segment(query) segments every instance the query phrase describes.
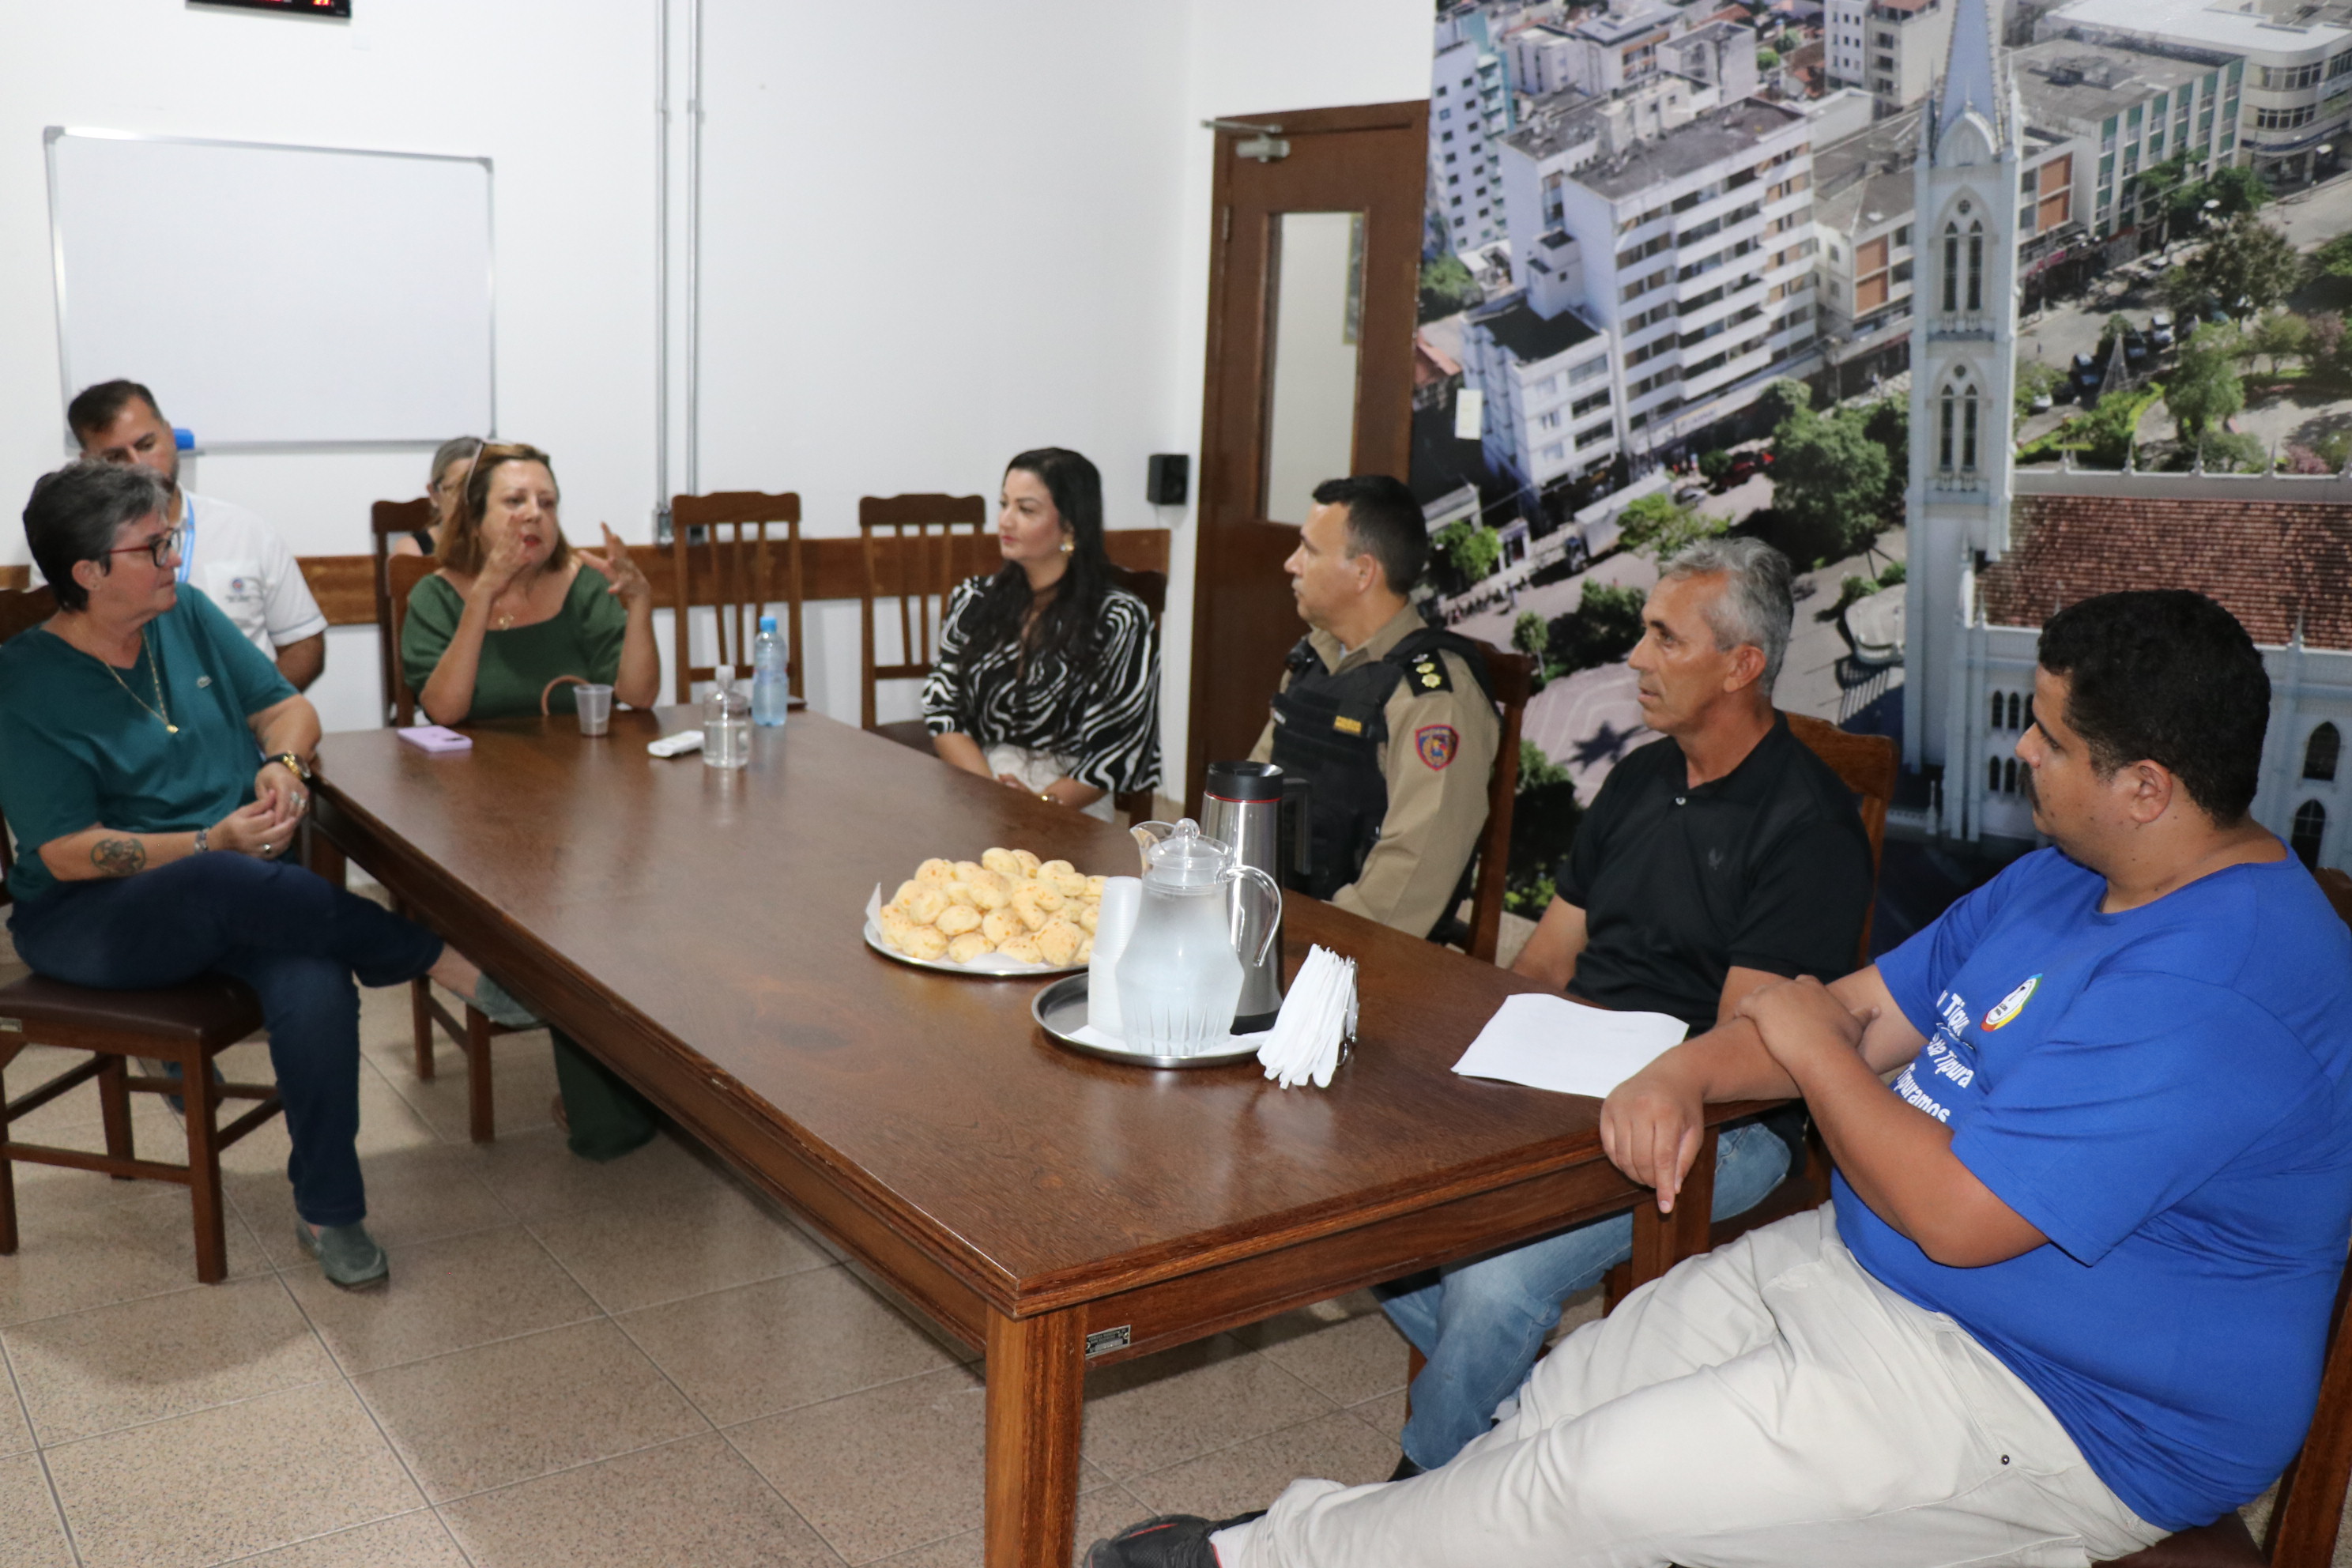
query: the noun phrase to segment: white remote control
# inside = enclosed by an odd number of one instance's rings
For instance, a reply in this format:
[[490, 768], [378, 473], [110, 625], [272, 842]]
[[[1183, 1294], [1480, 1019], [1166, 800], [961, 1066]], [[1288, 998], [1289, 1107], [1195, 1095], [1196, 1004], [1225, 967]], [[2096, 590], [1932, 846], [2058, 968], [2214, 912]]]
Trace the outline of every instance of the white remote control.
[[698, 729], [680, 731], [648, 743], [646, 750], [656, 757], [671, 758], [700, 750], [704, 742], [703, 732]]

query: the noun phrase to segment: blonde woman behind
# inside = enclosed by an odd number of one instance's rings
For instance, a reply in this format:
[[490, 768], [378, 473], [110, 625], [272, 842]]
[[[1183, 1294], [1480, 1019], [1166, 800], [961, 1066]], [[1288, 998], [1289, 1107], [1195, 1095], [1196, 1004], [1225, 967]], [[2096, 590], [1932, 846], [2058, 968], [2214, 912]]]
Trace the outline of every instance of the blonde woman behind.
[[443, 443], [434, 455], [425, 496], [435, 506], [435, 520], [429, 528], [394, 536], [388, 553], [425, 556], [436, 556], [466, 479], [483, 444], [478, 437], [461, 436]]

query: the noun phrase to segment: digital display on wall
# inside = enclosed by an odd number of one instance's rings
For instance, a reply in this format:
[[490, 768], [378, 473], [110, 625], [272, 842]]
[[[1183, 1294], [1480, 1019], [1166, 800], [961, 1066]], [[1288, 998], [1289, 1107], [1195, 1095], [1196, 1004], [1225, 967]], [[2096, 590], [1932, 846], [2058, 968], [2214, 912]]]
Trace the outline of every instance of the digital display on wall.
[[188, 0], [194, 5], [234, 8], [344, 18], [352, 16], [351, 0]]

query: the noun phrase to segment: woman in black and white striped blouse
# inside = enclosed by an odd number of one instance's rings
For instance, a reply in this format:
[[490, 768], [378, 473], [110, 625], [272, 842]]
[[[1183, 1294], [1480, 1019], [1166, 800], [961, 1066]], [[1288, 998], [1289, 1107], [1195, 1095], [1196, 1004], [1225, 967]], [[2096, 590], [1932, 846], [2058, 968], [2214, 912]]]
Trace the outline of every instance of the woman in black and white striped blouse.
[[1159, 655], [1156, 628], [1143, 602], [1115, 585], [1104, 544], [1100, 476], [1093, 464], [1076, 452], [1049, 447], [1014, 457], [1004, 475], [998, 527], [1003, 569], [960, 584], [948, 603], [935, 665], [923, 694], [924, 715], [939, 755], [955, 766], [1108, 820], [1113, 795], [1157, 786], [1160, 776], [1158, 726]]

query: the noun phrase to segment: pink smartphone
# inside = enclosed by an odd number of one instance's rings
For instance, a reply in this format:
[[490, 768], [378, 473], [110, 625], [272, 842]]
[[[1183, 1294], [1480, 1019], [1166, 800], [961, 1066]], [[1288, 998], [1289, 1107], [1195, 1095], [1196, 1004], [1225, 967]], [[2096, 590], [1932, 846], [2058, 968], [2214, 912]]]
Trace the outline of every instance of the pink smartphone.
[[423, 725], [396, 731], [401, 740], [428, 752], [451, 752], [470, 750], [473, 745], [472, 738], [446, 727], [436, 725]]

